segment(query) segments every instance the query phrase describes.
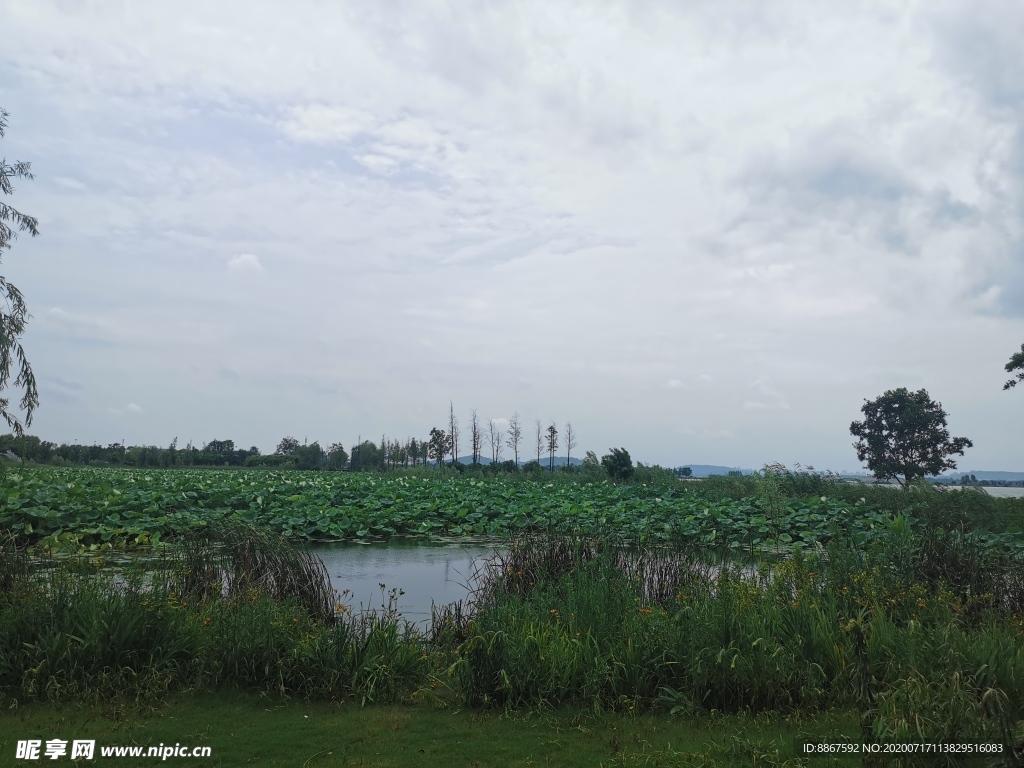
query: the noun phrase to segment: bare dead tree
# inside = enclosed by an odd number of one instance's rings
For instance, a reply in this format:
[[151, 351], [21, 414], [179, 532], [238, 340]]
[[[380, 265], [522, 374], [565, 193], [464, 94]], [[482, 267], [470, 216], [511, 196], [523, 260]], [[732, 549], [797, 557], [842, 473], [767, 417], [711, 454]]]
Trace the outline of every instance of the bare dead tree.
[[576, 434], [570, 422], [567, 422], [565, 426], [565, 439], [567, 450], [567, 467], [570, 466], [571, 450], [577, 446], [577, 441]]
[[458, 453], [458, 449], [459, 427], [457, 418], [454, 414], [453, 406], [450, 400], [449, 438], [450, 438], [449, 446], [451, 451], [452, 465], [457, 461]]
[[555, 424], [553, 421], [546, 431], [547, 435], [547, 446], [549, 454], [549, 471], [553, 471], [554, 467], [554, 457], [558, 447], [558, 432]]
[[535, 421], [536, 431], [536, 449], [537, 461], [539, 465], [544, 445], [544, 437], [543, 428], [540, 420], [539, 419]]
[[491, 449], [491, 461], [495, 463], [499, 461], [501, 452], [503, 435], [493, 419], [488, 420], [488, 433]]
[[519, 463], [518, 456], [518, 449], [522, 439], [522, 427], [517, 411], [510, 420], [508, 438], [506, 445], [514, 451], [514, 458], [517, 468]]
[[478, 464], [482, 451], [483, 437], [477, 412], [474, 408], [471, 412], [470, 427], [471, 431], [472, 453], [472, 464]]

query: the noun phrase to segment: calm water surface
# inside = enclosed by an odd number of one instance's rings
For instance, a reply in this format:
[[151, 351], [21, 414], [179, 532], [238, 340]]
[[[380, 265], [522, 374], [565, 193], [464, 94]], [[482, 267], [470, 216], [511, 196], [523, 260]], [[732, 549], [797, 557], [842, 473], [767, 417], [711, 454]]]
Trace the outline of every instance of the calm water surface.
[[314, 547], [311, 551], [318, 555], [326, 567], [333, 588], [342, 593], [346, 588], [351, 592], [342, 600], [355, 611], [386, 608], [389, 590], [395, 588], [405, 591], [398, 598], [398, 608], [403, 617], [416, 623], [430, 620], [432, 602], [438, 605], [464, 599], [472, 582], [475, 562], [494, 553], [494, 546], [462, 543], [389, 542], [368, 544], [338, 544]]
[[[1013, 497], [1017, 498], [1024, 497], [1024, 487], [1008, 486], [1004, 487], [1000, 486], [982, 486], [981, 489], [988, 494], [994, 497]], [[950, 486], [951, 489], [961, 489], [961, 486]]]

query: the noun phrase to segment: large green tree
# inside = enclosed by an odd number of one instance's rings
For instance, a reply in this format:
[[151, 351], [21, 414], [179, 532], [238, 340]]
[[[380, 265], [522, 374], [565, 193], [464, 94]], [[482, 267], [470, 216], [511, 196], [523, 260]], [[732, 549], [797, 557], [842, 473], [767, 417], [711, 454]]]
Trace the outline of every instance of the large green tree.
[[[31, 424], [33, 413], [39, 402], [35, 378], [19, 339], [24, 332], [29, 315], [21, 292], [12, 284], [0, 275], [0, 394], [11, 384], [11, 368], [17, 360], [18, 374], [12, 384], [23, 391], [19, 406], [25, 413], [24, 424], [11, 412], [9, 398], [0, 396], [0, 413], [14, 434], [20, 436], [24, 433], [24, 428]], [[18, 235], [13, 227], [35, 236], [39, 235], [37, 219], [21, 213], [0, 200], [0, 257], [10, 246], [10, 242]], [[28, 162], [16, 162], [9, 166], [4, 158], [0, 163], [0, 190], [5, 195], [13, 194], [12, 178], [33, 179]], [[8, 113], [0, 108], [0, 137], [4, 136]]]
[[348, 454], [341, 443], [337, 442], [330, 445], [327, 451], [327, 465], [329, 469], [336, 470], [341, 470], [345, 468], [349, 459]]
[[623, 448], [611, 448], [610, 453], [603, 456], [601, 462], [611, 479], [618, 481], [625, 481], [632, 477], [634, 473], [634, 467], [630, 454]]
[[442, 466], [444, 458], [452, 449], [452, 440], [451, 435], [438, 428], [431, 428], [430, 437], [428, 443], [428, 457], [436, 462], [438, 469]]
[[296, 450], [300, 445], [299, 441], [293, 437], [289, 436], [282, 439], [277, 446], [275, 453], [281, 455], [294, 455]]
[[1015, 386], [1020, 382], [1024, 381], [1024, 344], [1021, 344], [1021, 351], [1012, 355], [1009, 362], [1005, 365], [1005, 371], [1011, 373], [1015, 371], [1019, 371], [1014, 378], [1005, 383], [1003, 389], [1006, 390]]
[[859, 439], [854, 445], [859, 460], [865, 461], [876, 478], [884, 480], [895, 479], [906, 488], [916, 478], [939, 474], [946, 469], [956, 469], [956, 463], [950, 457], [955, 454], [963, 455], [965, 449], [973, 446], [973, 442], [964, 437], [950, 438], [945, 413], [940, 403], [934, 402], [924, 389], [914, 392], [900, 388], [887, 391], [875, 400], [866, 400], [862, 410], [865, 420], [851, 422], [850, 433]]

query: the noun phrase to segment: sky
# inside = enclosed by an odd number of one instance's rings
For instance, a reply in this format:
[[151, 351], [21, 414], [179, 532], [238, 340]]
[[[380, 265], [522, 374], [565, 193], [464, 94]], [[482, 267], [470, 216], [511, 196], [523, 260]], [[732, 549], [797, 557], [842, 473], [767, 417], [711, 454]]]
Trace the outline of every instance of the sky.
[[577, 456], [621, 446], [645, 463], [759, 467], [773, 461], [838, 470], [860, 469], [849, 430], [865, 401], [894, 388], [926, 389], [947, 411], [950, 433], [974, 440], [959, 468], [1024, 471], [1024, 390], [1002, 391], [1007, 361], [1024, 340], [1024, 4], [1013, 0], [830, 3], [746, 0], [579, 2], [268, 2], [232, 0], [125, 3], [7, 0], [0, 4], [0, 105], [11, 114], [0, 155], [31, 162], [35, 180], [20, 180], [7, 203], [39, 219], [40, 237], [21, 236], [3, 256], [2, 274], [22, 290], [33, 316], [23, 341], [39, 382], [41, 405], [29, 432], [57, 442], [200, 445], [223, 438], [271, 452], [282, 437], [350, 445], [358, 438], [424, 437], [454, 409], [464, 430], [472, 412], [503, 427], [515, 412], [527, 426], [525, 453], [532, 453], [534, 422], [574, 425]]

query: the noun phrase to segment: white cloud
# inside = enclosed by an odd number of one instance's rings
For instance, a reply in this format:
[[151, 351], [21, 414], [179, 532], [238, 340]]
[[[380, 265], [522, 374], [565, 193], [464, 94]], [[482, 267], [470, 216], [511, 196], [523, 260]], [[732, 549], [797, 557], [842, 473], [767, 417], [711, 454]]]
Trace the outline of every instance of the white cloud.
[[231, 257], [228, 261], [228, 267], [231, 272], [251, 272], [260, 273], [264, 272], [264, 268], [258, 256], [248, 253], [244, 253]]
[[376, 121], [368, 112], [339, 105], [310, 105], [293, 107], [288, 110], [287, 117], [279, 123], [280, 129], [293, 140], [316, 143], [349, 142], [357, 136], [368, 132], [375, 127]]
[[140, 415], [146, 412], [138, 405], [134, 403], [128, 403], [122, 407], [108, 407], [107, 412], [114, 415], [122, 415], [131, 414]]
[[81, 182], [75, 179], [64, 177], [58, 177], [54, 179], [54, 183], [62, 187], [76, 191], [85, 191], [88, 187]]
[[[14, 205], [41, 218], [42, 237], [18, 239], [10, 256], [35, 317], [24, 340], [38, 373], [84, 384], [122, 402], [145, 390], [162, 408], [136, 422], [139, 442], [225, 438], [272, 449], [284, 434], [307, 432], [325, 443], [370, 434], [425, 434], [443, 422], [452, 399], [464, 422], [469, 409], [573, 421], [585, 450], [625, 444], [639, 460], [671, 463], [675, 458], [751, 467], [776, 458], [839, 466], [852, 463], [847, 429], [863, 399], [902, 384], [933, 389], [988, 463], [1024, 467], [1024, 446], [1001, 426], [1024, 413], [1024, 398], [999, 397], [1004, 362], [1018, 346], [1024, 295], [1024, 150], [1016, 30], [1022, 10], [1010, 0], [897, 4], [718, 3], [466, 4], [294, 3], [286, 16], [271, 2], [141, 3], [122, 8], [21, 0], [8, 5], [0, 80], [11, 117], [3, 154], [32, 161], [38, 179], [18, 185]], [[106, 436], [106, 415], [52, 386], [35, 424], [48, 438]], [[243, 280], [269, 263], [275, 280]], [[688, 431], [665, 436], [664, 423], [687, 424]], [[206, 374], [231, 369], [237, 380]]]
[[762, 399], [745, 401], [744, 408], [755, 410], [769, 409], [788, 410], [790, 406], [785, 398], [766, 375], [762, 375], [750, 384], [750, 388], [755, 390], [761, 395]]

